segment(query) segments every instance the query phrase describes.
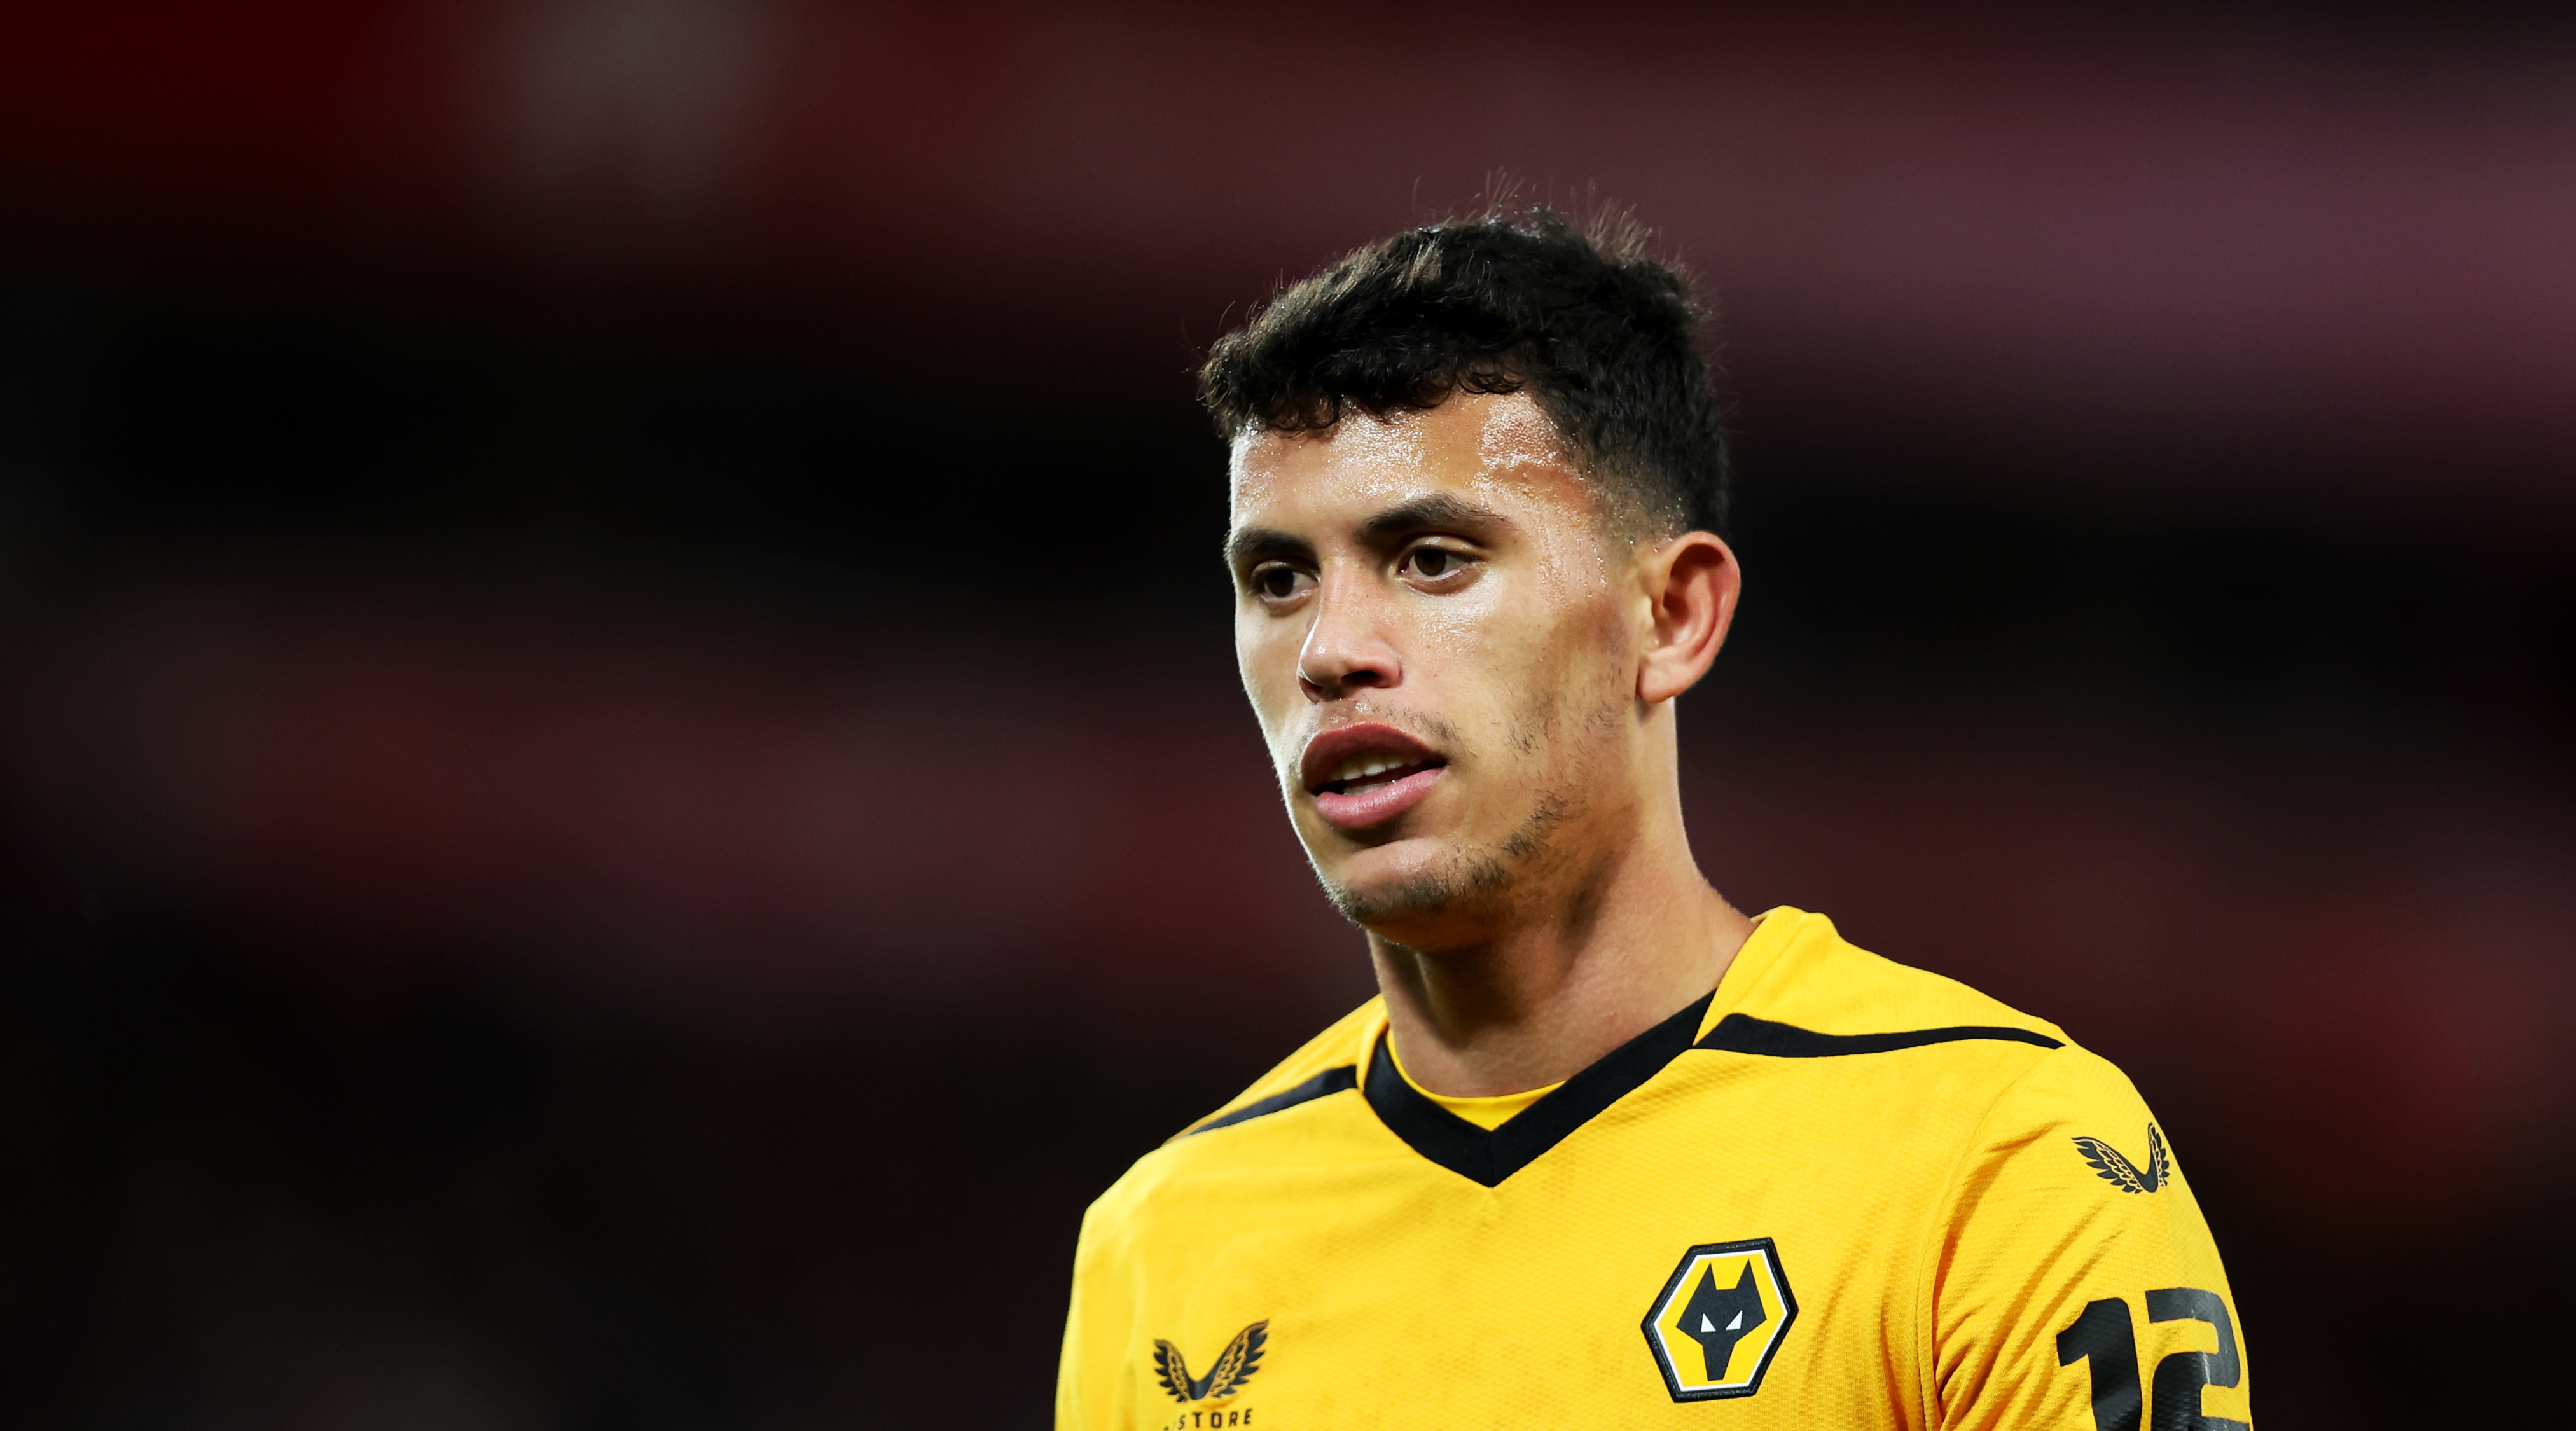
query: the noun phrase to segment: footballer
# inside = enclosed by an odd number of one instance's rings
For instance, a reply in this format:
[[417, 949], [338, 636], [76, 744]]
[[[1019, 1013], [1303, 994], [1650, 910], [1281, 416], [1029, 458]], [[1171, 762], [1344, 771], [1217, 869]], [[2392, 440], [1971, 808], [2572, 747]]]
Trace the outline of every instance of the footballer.
[[1675, 704], [1717, 657], [1741, 590], [1727, 529], [1727, 445], [1687, 281], [1616, 224], [1585, 232], [1538, 207], [1445, 221], [1378, 241], [1287, 289], [1211, 351], [1200, 390], [1231, 447], [1229, 561], [1237, 658], [1294, 826], [1334, 905], [1364, 931], [1380, 992], [1225, 1105], [1137, 1162], [1084, 1218], [1058, 1382], [1059, 1431], [1536, 1427], [2237, 1429], [2251, 1423], [2243, 1341], [2221, 1260], [2171, 1145], [2127, 1077], [2046, 1021], [1854, 946], [1820, 913], [1734, 909], [1693, 861], [1678, 794]]

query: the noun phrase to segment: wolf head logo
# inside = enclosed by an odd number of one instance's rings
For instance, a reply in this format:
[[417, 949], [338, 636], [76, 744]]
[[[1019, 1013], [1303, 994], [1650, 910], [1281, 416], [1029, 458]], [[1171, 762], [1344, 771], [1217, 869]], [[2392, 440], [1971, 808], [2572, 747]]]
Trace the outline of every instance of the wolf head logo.
[[1712, 1382], [1725, 1380], [1736, 1344], [1741, 1338], [1768, 1321], [1752, 1266], [1748, 1260], [1733, 1288], [1720, 1289], [1711, 1270], [1703, 1267], [1700, 1281], [1683, 1309], [1680, 1330], [1699, 1343], [1705, 1362], [1705, 1379]]
[[1773, 1239], [1755, 1238], [1690, 1247], [1663, 1283], [1640, 1326], [1667, 1392], [1677, 1404], [1756, 1395], [1774, 1358], [1797, 1320], [1798, 1307]]
[[1267, 1340], [1267, 1319], [1248, 1325], [1233, 1338], [1205, 1377], [1192, 1378], [1181, 1350], [1167, 1340], [1157, 1339], [1154, 1344], [1154, 1364], [1159, 1384], [1174, 1400], [1186, 1403], [1231, 1395], [1258, 1370]]

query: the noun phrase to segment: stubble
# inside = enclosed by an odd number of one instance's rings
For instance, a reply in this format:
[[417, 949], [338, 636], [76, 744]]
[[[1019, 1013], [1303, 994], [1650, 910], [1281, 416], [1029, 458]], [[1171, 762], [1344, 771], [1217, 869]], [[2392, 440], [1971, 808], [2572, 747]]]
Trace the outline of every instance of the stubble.
[[[1362, 927], [1464, 914], [1486, 923], [1509, 915], [1517, 901], [1550, 884], [1549, 876], [1567, 860], [1557, 841], [1562, 830], [1585, 806], [1581, 774], [1561, 770], [1531, 791], [1529, 806], [1509, 833], [1490, 845], [1455, 850], [1436, 863], [1399, 880], [1364, 891], [1324, 878], [1325, 890], [1339, 914]], [[1531, 754], [1577, 730], [1592, 738], [1606, 738], [1615, 724], [1615, 713], [1601, 710], [1567, 711], [1569, 691], [1537, 691], [1506, 734], [1506, 746], [1519, 754]]]

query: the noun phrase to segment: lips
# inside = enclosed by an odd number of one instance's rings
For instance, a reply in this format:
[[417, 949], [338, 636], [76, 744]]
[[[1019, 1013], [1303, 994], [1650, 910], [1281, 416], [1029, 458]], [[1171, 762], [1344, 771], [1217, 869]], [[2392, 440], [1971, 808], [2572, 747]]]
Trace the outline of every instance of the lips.
[[1324, 732], [1309, 742], [1301, 762], [1301, 778], [1325, 820], [1338, 828], [1356, 830], [1384, 823], [1419, 802], [1444, 775], [1448, 763], [1435, 751], [1393, 727], [1365, 723]]

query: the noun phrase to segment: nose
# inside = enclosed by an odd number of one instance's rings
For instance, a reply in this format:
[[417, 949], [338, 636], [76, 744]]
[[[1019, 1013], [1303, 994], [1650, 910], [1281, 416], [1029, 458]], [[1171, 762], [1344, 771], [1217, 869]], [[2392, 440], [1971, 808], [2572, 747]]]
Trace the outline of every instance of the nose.
[[1310, 702], [1319, 703], [1344, 698], [1356, 690], [1392, 687], [1401, 679], [1401, 665], [1394, 648], [1387, 640], [1372, 604], [1357, 592], [1333, 589], [1338, 584], [1328, 583], [1317, 595], [1314, 621], [1299, 652], [1297, 671], [1300, 689]]

